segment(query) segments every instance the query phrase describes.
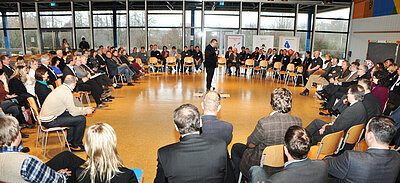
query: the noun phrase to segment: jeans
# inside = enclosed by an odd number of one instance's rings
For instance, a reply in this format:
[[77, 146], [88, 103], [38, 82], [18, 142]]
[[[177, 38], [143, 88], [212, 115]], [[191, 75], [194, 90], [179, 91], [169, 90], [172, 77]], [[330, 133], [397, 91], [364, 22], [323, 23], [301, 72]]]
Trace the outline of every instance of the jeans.
[[236, 180], [238, 180], [240, 172], [240, 164], [242, 157], [243, 154], [247, 147], [245, 144], [237, 143], [232, 146], [231, 153], [232, 161], [234, 165], [234, 172]]
[[46, 163], [46, 165], [56, 171], [59, 171], [57, 170], [68, 168], [68, 171], [71, 171], [71, 176], [69, 177], [67, 182], [76, 182], [76, 169], [78, 169], [81, 165], [85, 163], [85, 161], [79, 157], [72, 153], [68, 151], [64, 151], [64, 152], [58, 154], [53, 158]]
[[132, 70], [130, 70], [130, 68], [126, 65], [122, 65], [118, 67], [118, 73], [121, 74], [125, 74], [126, 78], [127, 78], [127, 82], [129, 83], [131, 82], [131, 78], [134, 74]]
[[251, 183], [258, 183], [267, 182], [269, 176], [263, 168], [259, 166], [252, 166], [249, 171], [249, 175], [248, 182]]
[[68, 142], [71, 142], [71, 146], [75, 148], [83, 144], [82, 141], [84, 134], [86, 126], [86, 119], [85, 117], [81, 115], [77, 116], [73, 116], [67, 111], [64, 112], [64, 113], [59, 116], [51, 122], [44, 122], [42, 123], [44, 127], [48, 128], [55, 127], [69, 127], [69, 130], [67, 130], [67, 136]]

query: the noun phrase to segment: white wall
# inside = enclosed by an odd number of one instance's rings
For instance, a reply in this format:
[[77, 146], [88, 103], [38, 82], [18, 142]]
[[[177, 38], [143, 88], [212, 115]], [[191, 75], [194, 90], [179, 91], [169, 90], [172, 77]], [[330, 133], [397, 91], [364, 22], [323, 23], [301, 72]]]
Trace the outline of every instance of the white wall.
[[400, 15], [391, 15], [385, 16], [366, 18], [358, 19], [352, 19], [350, 34], [349, 47], [349, 51], [352, 51], [352, 55], [349, 57], [350, 63], [358, 59], [362, 61], [366, 59], [367, 52], [368, 46], [368, 40], [379, 40], [396, 41], [400, 41], [400, 33], [356, 33], [358, 32], [395, 31], [400, 31]]

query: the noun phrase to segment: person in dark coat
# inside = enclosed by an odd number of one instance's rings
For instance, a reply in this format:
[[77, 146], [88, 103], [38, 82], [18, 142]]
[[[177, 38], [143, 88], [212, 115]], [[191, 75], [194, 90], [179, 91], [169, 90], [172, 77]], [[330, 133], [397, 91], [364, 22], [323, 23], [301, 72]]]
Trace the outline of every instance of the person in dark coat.
[[206, 48], [205, 53], [205, 59], [204, 66], [206, 67], [207, 77], [207, 82], [206, 86], [207, 90], [209, 90], [211, 89], [211, 85], [214, 74], [215, 69], [217, 66], [217, 62], [218, 58], [217, 54], [218, 52], [216, 51], [217, 41], [216, 39], [212, 39], [210, 43]]

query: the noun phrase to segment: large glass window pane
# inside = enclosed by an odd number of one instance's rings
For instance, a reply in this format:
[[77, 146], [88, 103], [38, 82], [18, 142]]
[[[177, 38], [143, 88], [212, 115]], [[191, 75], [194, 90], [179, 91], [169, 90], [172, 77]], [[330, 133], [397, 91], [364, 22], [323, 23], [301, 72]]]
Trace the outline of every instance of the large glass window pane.
[[28, 54], [38, 54], [39, 50], [38, 49], [37, 32], [37, 30], [25, 30], [24, 33], [24, 37], [27, 53]]
[[235, 16], [219, 15], [205, 15], [205, 27], [225, 28], [239, 28], [239, 16]]
[[129, 11], [130, 21], [130, 26], [145, 26], [145, 11]]
[[[270, 35], [274, 36], [274, 48], [279, 49], [279, 37], [282, 36], [293, 36], [293, 32], [291, 31], [273, 31], [261, 30], [260, 35]], [[267, 46], [268, 48], [270, 47], [268, 46]]]
[[148, 15], [149, 19], [149, 27], [153, 26], [154, 27], [181, 27], [182, 25], [182, 14], [150, 14]]
[[329, 6], [318, 6], [317, 18], [338, 18], [349, 19], [350, 12], [350, 8], [343, 8], [335, 10], [329, 10], [333, 8]]
[[94, 27], [113, 27], [113, 20], [112, 11], [94, 11], [93, 20]]
[[[309, 20], [309, 14], [300, 13], [298, 14], [297, 25], [297, 29], [300, 30], [307, 30], [309, 25], [310, 30], [312, 30], [312, 23], [313, 19], [311, 14], [311, 18]], [[311, 20], [310, 21], [310, 22], [307, 21]]]
[[89, 25], [90, 21], [89, 18], [90, 20], [90, 15], [89, 11], [75, 11], [75, 23], [77, 27], [87, 27], [91, 26]]
[[7, 28], [19, 28], [20, 24], [19, 26], [19, 20], [18, 13], [16, 12], [8, 12], [6, 13], [7, 17]]
[[126, 17], [126, 13], [125, 9], [124, 11], [119, 10], [118, 12], [117, 10], [117, 27], [126, 27], [126, 22], [127, 24], [126, 20], [127, 21]]
[[37, 19], [36, 12], [23, 12], [22, 14], [23, 18], [23, 22], [24, 28], [37, 28]]
[[76, 45], [79, 46], [79, 43], [82, 41], [82, 37], [85, 37], [85, 41], [89, 43], [90, 48], [93, 48], [91, 44], [91, 42], [90, 29], [76, 29]]
[[22, 48], [21, 35], [20, 30], [7, 30], [7, 31], [9, 35], [9, 39], [11, 48]]
[[348, 28], [348, 20], [338, 20], [320, 19], [316, 19], [316, 31], [328, 31], [343, 32], [347, 32]]
[[257, 30], [242, 30], [242, 34], [246, 35], [245, 36], [245, 42], [244, 46], [247, 48], [252, 49], [253, 41], [253, 35], [257, 35]]
[[300, 39], [299, 43], [300, 45], [299, 44], [299, 49], [298, 51], [302, 54], [304, 55], [305, 53], [305, 51], [309, 51], [310, 50], [305, 48], [308, 46], [308, 48], [310, 48], [311, 44], [311, 40], [312, 32], [308, 32], [310, 37], [309, 38], [308, 40], [307, 37], [307, 32], [297, 32], [296, 38], [297, 37], [301, 38]]
[[201, 27], [201, 10], [195, 10], [194, 13], [194, 26], [191, 25], [192, 11], [186, 10], [186, 15], [185, 19], [186, 23], [185, 26], [188, 27]]
[[290, 29], [290, 30], [294, 29], [294, 18], [275, 17], [274, 17], [261, 17], [261, 23], [260, 25], [262, 29]]
[[146, 42], [145, 37], [146, 39], [146, 33], [144, 28], [130, 28], [130, 37], [131, 51], [132, 53], [133, 48], [136, 47], [138, 48], [138, 51], [140, 51], [140, 47], [143, 46], [145, 47], [145, 50], [147, 50], [146, 46]]
[[[189, 47], [190, 45], [199, 46], [201, 51], [202, 49], [203, 51], [202, 47], [201, 42], [202, 44], [202, 33], [201, 28], [195, 28], [194, 30], [194, 34], [193, 41], [194, 39], [194, 44], [191, 44], [191, 28], [186, 28], [185, 33], [185, 46], [187, 46]], [[177, 46], [178, 51], [181, 51], [183, 48], [182, 49], [180, 44], [179, 46]]]
[[172, 48], [172, 46], [181, 47], [182, 43], [182, 29], [176, 28], [149, 28], [149, 44], [155, 44], [159, 45], [160, 50], [164, 45], [170, 48]]
[[245, 28], [257, 28], [258, 14], [258, 12], [242, 12], [242, 27]]
[[293, 4], [274, 3], [263, 3], [261, 9], [261, 15], [276, 16], [295, 16], [295, 5]]
[[333, 56], [331, 57], [345, 58], [345, 53], [347, 37], [347, 34], [331, 33], [315, 33], [314, 51], [315, 50], [319, 50], [321, 51], [321, 55], [330, 54]]
[[117, 43], [118, 47], [123, 46], [121, 47], [127, 48], [127, 29], [125, 28], [118, 28], [117, 31], [118, 45]]
[[97, 28], [95, 29], [94, 30], [94, 47], [98, 48], [100, 45], [107, 46], [112, 46], [114, 45], [113, 40], [113, 29], [111, 28]]
[[42, 28], [59, 28], [72, 27], [72, 19], [71, 12], [65, 12], [61, 11], [59, 12], [41, 12], [40, 23]]
[[4, 35], [2, 31], [1, 30], [0, 37], [0, 48], [5, 48], [5, 44]]

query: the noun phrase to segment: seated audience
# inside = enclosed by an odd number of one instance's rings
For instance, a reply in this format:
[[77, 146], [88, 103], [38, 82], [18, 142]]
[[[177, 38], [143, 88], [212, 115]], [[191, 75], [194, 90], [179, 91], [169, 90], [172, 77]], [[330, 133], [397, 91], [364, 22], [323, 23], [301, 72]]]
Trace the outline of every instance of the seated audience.
[[36, 81], [35, 86], [35, 92], [41, 106], [44, 102], [46, 98], [50, 93], [52, 90], [50, 86], [49, 86], [47, 82], [48, 78], [48, 71], [44, 68], [38, 68], [35, 73], [35, 77]]
[[[380, 116], [382, 115], [382, 111], [381, 104], [378, 98], [371, 93], [371, 84], [370, 80], [366, 79], [362, 79], [358, 81], [358, 85], [362, 86], [364, 88], [365, 92], [363, 103], [365, 107], [367, 114], [367, 120], [369, 120], [373, 117], [376, 116]], [[340, 101], [337, 103], [339, 103], [343, 104], [344, 103]], [[347, 109], [347, 104], [346, 107]], [[341, 112], [343, 111], [342, 109]]]
[[27, 92], [33, 96], [35, 96], [35, 92], [34, 89], [36, 80], [35, 77], [35, 72], [38, 67], [38, 62], [36, 61], [32, 61], [30, 67], [29, 71], [27, 75], [27, 79], [25, 83], [24, 84], [27, 90]]
[[391, 112], [392, 111], [397, 109], [400, 105], [400, 76], [399, 78], [400, 72], [400, 66], [397, 70], [397, 75], [395, 76], [394, 77], [389, 84], [389, 88], [388, 86], [389, 92], [389, 97], [384, 113], [385, 115], [389, 115]]
[[119, 58], [121, 62], [126, 64], [126, 66], [127, 64], [129, 68], [138, 75], [142, 75], [142, 72], [136, 68], [132, 63], [131, 65], [131, 62], [128, 57], [127, 53], [125, 49], [121, 50], [121, 53], [118, 58]]
[[179, 70], [180, 62], [181, 62], [178, 51], [177, 50], [175, 46], [173, 46], [172, 49], [173, 50], [169, 53], [170, 57], [174, 57], [176, 60], [176, 66], [175, 68], [171, 67], [167, 68], [172, 72], [172, 70], [176, 68], [177, 73]]
[[314, 59], [312, 59], [307, 69], [307, 76], [311, 76], [312, 74], [318, 70], [322, 69], [323, 65], [323, 61], [320, 57], [320, 51], [315, 51], [314, 54]]
[[40, 113], [40, 118], [42, 121], [42, 125], [47, 128], [54, 127], [69, 127], [67, 134], [68, 143], [71, 143], [70, 147], [72, 151], [84, 151], [82, 141], [86, 125], [86, 118], [82, 115], [90, 114], [94, 112], [94, 108], [90, 107], [77, 107], [74, 103], [80, 103], [73, 100], [77, 100], [72, 93], [77, 83], [76, 78], [72, 75], [67, 75], [64, 80], [64, 84], [58, 87], [49, 94], [45, 100], [42, 106]]
[[[179, 64], [178, 62], [178, 67], [180, 68], [180, 72], [184, 72], [184, 66], [183, 68], [185, 58], [187, 57], [191, 57], [192, 56], [190, 52], [188, 50], [187, 46], [184, 46], [184, 49], [181, 54], [181, 61], [180, 59], [181, 63]], [[189, 70], [190, 72], [190, 69]]]
[[15, 71], [8, 82], [9, 92], [10, 96], [14, 94], [18, 96], [17, 99], [20, 105], [23, 106], [27, 106], [27, 98], [29, 97], [33, 97], [35, 96], [28, 93], [24, 83], [26, 83], [28, 78], [27, 77], [27, 70], [25, 65], [18, 65], [15, 70]]
[[133, 171], [125, 167], [124, 166], [121, 158], [117, 150], [116, 143], [117, 145], [117, 138], [114, 129], [109, 125], [105, 123], [96, 123], [88, 128], [85, 137], [85, 150], [87, 155], [87, 159], [85, 163], [78, 169], [76, 174], [78, 183], [106, 182], [115, 183], [137, 183], [138, 181]]
[[169, 52], [167, 48], [167, 46], [163, 46], [162, 53], [162, 58], [165, 59], [168, 57], [169, 57]]
[[8, 79], [9, 78], [10, 78], [13, 73], [14, 73], [14, 69], [10, 62], [10, 58], [6, 55], [4, 55], [0, 57], [0, 59], [2, 63], [2, 69], [6, 75]]
[[65, 61], [63, 57], [64, 56], [62, 50], [57, 50], [56, 54], [58, 54], [52, 58], [51, 61], [51, 65], [53, 66], [57, 65], [55, 64], [58, 63], [58, 66], [57, 67], [60, 72], [63, 70], [66, 64], [65, 65]]
[[77, 73], [74, 68], [74, 67], [76, 63], [77, 56], [71, 56], [71, 55], [66, 57], [66, 66], [64, 69], [63, 74], [65, 78], [68, 74], [74, 76], [78, 79], [77, 84], [77, 89], [74, 90], [77, 91], [90, 91], [97, 105], [97, 108], [100, 108], [107, 107], [107, 105], [103, 104], [101, 98], [103, 91], [101, 87], [94, 81], [86, 77], [78, 77]]
[[223, 182], [227, 177], [228, 154], [225, 141], [218, 139], [210, 139], [200, 136], [200, 129], [201, 125], [200, 112], [193, 104], [184, 104], [174, 110], [174, 118], [175, 126], [181, 137], [180, 142], [168, 145], [163, 147], [158, 150], [158, 161], [156, 177], [154, 183], [173, 182]]
[[59, 78], [55, 72], [50, 65], [50, 59], [49, 55], [43, 55], [41, 58], [41, 63], [42, 63], [40, 67], [42, 67], [44, 68], [48, 71], [49, 77], [48, 83], [54, 87], [55, 88], [57, 87], [55, 83], [55, 81]]
[[270, 115], [259, 120], [254, 130], [251, 135], [247, 139], [247, 144], [237, 143], [233, 145], [231, 155], [232, 153], [232, 160], [234, 164], [235, 168], [235, 175], [237, 180], [241, 171], [245, 177], [248, 177], [248, 172], [251, 166], [260, 165], [260, 159], [261, 159], [263, 150], [268, 146], [275, 145], [283, 143], [283, 138], [286, 131], [289, 127], [295, 125], [302, 126], [302, 121], [300, 118], [290, 115], [289, 113], [292, 107], [292, 93], [288, 89], [284, 88], [276, 88], [271, 94], [271, 104], [273, 111]]
[[367, 113], [365, 108], [362, 102], [364, 99], [364, 92], [365, 92], [363, 87], [359, 85], [353, 85], [349, 87], [347, 94], [347, 102], [350, 106], [345, 109], [332, 123], [328, 123], [319, 119], [313, 120], [306, 128], [312, 137], [312, 145], [315, 145], [322, 140], [322, 138], [326, 135], [337, 132], [343, 130], [345, 134], [350, 127], [361, 124], [366, 123], [367, 119]]
[[302, 64], [302, 61], [300, 57], [299, 52], [295, 52], [294, 55], [294, 59], [290, 62], [295, 65], [296, 68]]
[[249, 182], [252, 183], [270, 182], [279, 183], [287, 183], [291, 182], [302, 183], [323, 183], [328, 181], [328, 170], [327, 166], [323, 161], [315, 160], [310, 160], [307, 156], [311, 146], [311, 137], [305, 129], [299, 126], [290, 126], [286, 132], [284, 138], [284, 153], [287, 159], [287, 161], [283, 170], [279, 172], [272, 175], [268, 175], [262, 167], [258, 166], [254, 166], [250, 168], [249, 175]]
[[[115, 76], [119, 74], [124, 74], [126, 77], [128, 87], [129, 86], [134, 86], [132, 83], [132, 76], [134, 75], [133, 71], [129, 69], [129, 67], [125, 64], [119, 63], [115, 60], [112, 57], [111, 51], [110, 53], [109, 50], [106, 54], [106, 62], [110, 76]], [[117, 54], [116, 50], [115, 53]]]
[[221, 139], [225, 141], [227, 145], [229, 145], [232, 139], [233, 126], [229, 123], [218, 119], [217, 115], [221, 108], [221, 97], [219, 93], [215, 91], [210, 91], [205, 95], [203, 100], [201, 104], [203, 111], [204, 109], [204, 114], [201, 118], [202, 122], [201, 132], [201, 136], [208, 138], [217, 138]]
[[107, 72], [106, 59], [106, 55], [105, 48], [100, 49], [100, 48], [96, 51], [98, 52], [93, 52], [91, 56], [90, 64], [92, 69], [97, 72], [103, 72], [110, 73], [108, 72]]
[[153, 57], [157, 58], [159, 64], [162, 64], [164, 66], [163, 69], [166, 69], [164, 68], [165, 66], [165, 61], [166, 61], [162, 56], [161, 52], [157, 49], [157, 45], [156, 43], [153, 47], [153, 51], [152, 49], [150, 56]]
[[73, 67], [74, 70], [78, 79], [82, 79], [86, 78], [90, 80], [95, 81], [98, 86], [103, 90], [108, 90], [108, 85], [109, 87], [112, 83], [112, 81], [106, 76], [102, 74], [97, 74], [97, 76], [94, 72], [93, 75], [89, 72], [85, 70], [86, 69], [82, 66], [82, 62], [87, 62], [85, 57], [81, 56], [77, 56], [79, 57], [76, 57], [75, 65]]
[[396, 127], [394, 123], [390, 118], [384, 117], [373, 117], [368, 123], [366, 127], [365, 139], [369, 148], [365, 152], [357, 151], [346, 151], [342, 154], [336, 157], [327, 156], [324, 160], [328, 165], [329, 173], [332, 177], [331, 182], [361, 182], [365, 183], [382, 182], [396, 182], [396, 179], [400, 170], [400, 154], [397, 152], [390, 149], [389, 144], [392, 140], [396, 132]]
[[65, 63], [64, 59], [60, 61], [61, 60], [55, 59], [57, 60], [52, 59], [51, 66], [52, 69], [57, 76], [57, 77], [62, 78], [63, 75], [60, 65], [61, 62], [64, 63], [64, 67], [65, 67]]
[[200, 50], [199, 46], [196, 46], [195, 49], [194, 53], [193, 51], [192, 54], [195, 66], [195, 70], [198, 71], [202, 70], [201, 69], [201, 66], [203, 62], [203, 55], [201, 51]]
[[[93, 76], [97, 75], [104, 84], [104, 86], [113, 86], [115, 88], [121, 88], [122, 86], [115, 83], [113, 83], [113, 82], [107, 75], [102, 72], [97, 72], [90, 68], [87, 64], [87, 61], [84, 56], [82, 59], [81, 57], [81, 68], [86, 71], [86, 72], [92, 76]], [[98, 84], [100, 84], [99, 82]]]
[[[21, 135], [17, 120], [13, 117], [9, 116], [0, 116], [0, 162], [2, 162], [0, 165], [0, 182], [50, 182], [67, 183], [67, 176], [71, 175], [71, 172], [67, 169], [59, 169], [56, 171], [45, 164], [38, 158], [34, 156], [21, 152], [23, 148], [20, 144], [21, 144]], [[51, 160], [48, 162], [53, 162], [56, 160]], [[59, 157], [60, 156], [56, 156], [55, 159]], [[67, 152], [71, 154], [73, 153]]]
[[334, 58], [331, 62], [330, 67], [326, 68], [325, 72], [323, 74], [319, 75], [314, 74], [314, 75], [309, 76], [309, 78], [304, 91], [299, 95], [308, 96], [309, 94], [309, 92], [311, 87], [314, 82], [317, 83], [319, 83], [323, 85], [328, 85], [329, 83], [330, 78], [331, 78], [335, 79], [340, 73], [341, 68], [337, 65], [339, 60], [338, 58]]
[[237, 48], [234, 48], [233, 52], [230, 54], [229, 61], [227, 64], [228, 72], [228, 73], [230, 77], [232, 72], [231, 69], [232, 66], [235, 67], [236, 72], [236, 76], [239, 76], [240, 70], [239, 66], [240, 68], [239, 56], [237, 52]]
[[147, 52], [145, 50], [145, 46], [144, 48], [142, 45], [141, 50], [139, 54], [139, 57], [144, 65], [148, 65], [148, 60], [149, 56]]
[[389, 92], [388, 91], [387, 86], [387, 82], [386, 80], [387, 76], [385, 72], [383, 71], [376, 71], [378, 72], [374, 72], [372, 77], [373, 77], [372, 81], [371, 92], [373, 95], [379, 99], [382, 109], [383, 111], [386, 102], [388, 99]]
[[130, 55], [134, 58], [139, 58], [139, 54], [138, 49], [139, 48], [135, 47], [134, 46], [133, 51]]

